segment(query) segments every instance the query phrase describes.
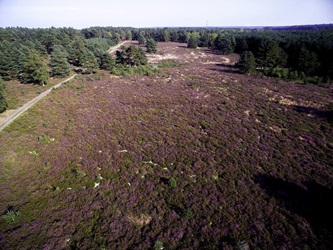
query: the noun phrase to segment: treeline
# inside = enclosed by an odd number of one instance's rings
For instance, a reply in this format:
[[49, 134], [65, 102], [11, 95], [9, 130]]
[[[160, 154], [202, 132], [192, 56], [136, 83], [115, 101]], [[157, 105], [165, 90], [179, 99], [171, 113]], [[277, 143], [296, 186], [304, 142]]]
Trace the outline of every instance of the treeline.
[[0, 76], [5, 80], [17, 79], [23, 83], [47, 84], [50, 76], [68, 76], [72, 66], [76, 67], [80, 67], [87, 73], [92, 72], [99, 68], [104, 68], [109, 56], [106, 51], [111, 46], [119, 42], [118, 38], [106, 32], [104, 36], [100, 38], [86, 39], [84, 34], [79, 30], [67, 28], [34, 29], [20, 28], [0, 28]]
[[[205, 47], [209, 47], [219, 51], [223, 54], [238, 53], [242, 55], [245, 51], [247, 55], [253, 56], [254, 60], [250, 59], [248, 63], [255, 62], [248, 69], [243, 67], [241, 71], [245, 73], [252, 73], [255, 71], [258, 73], [281, 78], [288, 80], [300, 80], [306, 82], [310, 81], [314, 83], [329, 82], [333, 77], [333, 29], [332, 25], [319, 25], [315, 26], [300, 26], [278, 28], [250, 29], [188, 28], [150, 28], [145, 29], [125, 28], [101, 27], [94, 27], [82, 30], [85, 38], [103, 38], [103, 33], [108, 32], [114, 35], [119, 39], [129, 39], [138, 40], [140, 44], [144, 44], [151, 38], [158, 42], [174, 42], [187, 43], [188, 48]], [[242, 68], [242, 62], [238, 65]]]
[[[4, 81], [16, 79], [23, 83], [47, 84], [50, 76], [67, 76], [72, 69], [85, 73], [92, 73], [99, 69], [104, 69], [114, 73], [124, 68], [119, 58], [115, 61], [107, 52], [108, 48], [124, 40], [136, 40], [141, 44], [146, 44], [147, 52], [156, 53], [156, 42], [174, 42], [187, 43], [188, 48], [208, 47], [218, 51], [223, 54], [238, 53], [242, 55], [238, 66], [241, 72], [249, 74], [256, 73], [283, 78], [283, 79], [308, 81], [317, 83], [330, 81], [333, 77], [333, 26], [323, 26], [315, 29], [302, 30], [232, 29], [206, 28], [148, 28], [142, 29], [126, 27], [93, 27], [80, 30], [69, 28], [32, 29], [24, 28], [0, 28], [0, 76]], [[124, 47], [122, 56], [125, 63], [131, 55], [125, 53], [133, 53], [142, 56], [140, 51], [136, 51], [132, 47], [128, 52]], [[1, 87], [0, 96], [3, 100], [3, 87]]]
[[[204, 47], [209, 47], [219, 51], [224, 54], [251, 52], [255, 59], [255, 68], [265, 74], [290, 79], [316, 77], [322, 81], [328, 81], [333, 78], [333, 26], [316, 26], [318, 29], [300, 30], [235, 29], [201, 28], [153, 28], [141, 29], [126, 27], [117, 28], [113, 27], [94, 27], [78, 30], [71, 28], [32, 29], [22, 28], [0, 28], [0, 75], [4, 80], [17, 79], [24, 83], [30, 83], [47, 84], [48, 75], [55, 76], [63, 76], [68, 74], [71, 65], [81, 67], [87, 72], [93, 72], [98, 68], [108, 68], [109, 59], [106, 51], [109, 47], [118, 43], [122, 40], [138, 40], [140, 44], [149, 43], [153, 40], [157, 42], [176, 42], [187, 43], [189, 48]], [[39, 68], [38, 72], [34, 71], [34, 67]]]

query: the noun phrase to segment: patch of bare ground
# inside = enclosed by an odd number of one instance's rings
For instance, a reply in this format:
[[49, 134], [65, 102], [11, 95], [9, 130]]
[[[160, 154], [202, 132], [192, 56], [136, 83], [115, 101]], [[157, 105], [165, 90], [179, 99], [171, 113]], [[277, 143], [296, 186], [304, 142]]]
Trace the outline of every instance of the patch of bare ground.
[[[155, 75], [111, 78], [107, 72], [100, 72], [99, 76], [80, 76], [72, 84], [66, 84], [49, 95], [1, 133], [0, 156], [0, 212], [5, 214], [9, 208], [22, 213], [15, 224], [9, 224], [2, 218], [0, 222], [0, 245], [7, 249], [36, 248], [52, 249], [71, 248], [93, 249], [100, 248], [122, 248], [150, 249], [158, 239], [171, 249], [231, 249], [240, 246], [264, 249], [332, 248], [331, 198], [333, 185], [332, 157], [333, 153], [333, 129], [323, 108], [332, 101], [332, 90], [312, 85], [300, 85], [276, 80], [238, 75], [232, 64], [234, 56], [224, 56], [205, 50], [191, 50], [174, 43], [159, 43], [159, 52], [178, 56], [176, 60], [189, 63], [180, 67], [161, 69], [161, 73]], [[293, 102], [281, 102], [281, 96]], [[230, 58], [230, 66], [224, 58]], [[210, 61], [222, 63], [206, 64]], [[314, 116], [307, 116], [310, 110]]]

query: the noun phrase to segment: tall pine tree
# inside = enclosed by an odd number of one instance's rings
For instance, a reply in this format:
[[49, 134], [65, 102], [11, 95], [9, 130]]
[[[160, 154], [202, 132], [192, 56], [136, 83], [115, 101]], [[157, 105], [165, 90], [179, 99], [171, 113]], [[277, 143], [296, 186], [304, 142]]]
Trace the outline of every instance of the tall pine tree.
[[82, 66], [83, 70], [83, 73], [87, 73], [88, 74], [92, 73], [96, 73], [99, 67], [97, 59], [94, 54], [90, 50], [86, 49], [81, 55], [80, 58], [80, 62]]
[[70, 63], [69, 65], [68, 60], [67, 58], [68, 54], [66, 50], [60, 45], [55, 45], [54, 47], [53, 45], [53, 50], [51, 54], [51, 60], [50, 64], [53, 76], [59, 76], [61, 77], [68, 76], [70, 72], [71, 68]]
[[23, 63], [23, 68], [22, 79], [24, 83], [33, 83], [41, 85], [43, 85], [47, 84], [49, 79], [49, 75], [48, 68], [42, 56], [35, 50], [31, 50], [28, 55], [27, 58], [26, 62]]
[[156, 53], [157, 51], [157, 44], [153, 38], [149, 38], [146, 43], [147, 51], [149, 53]]
[[246, 51], [242, 53], [240, 60], [237, 64], [236, 66], [238, 67], [240, 72], [244, 74], [249, 74], [255, 71], [256, 67], [255, 57], [251, 51]]

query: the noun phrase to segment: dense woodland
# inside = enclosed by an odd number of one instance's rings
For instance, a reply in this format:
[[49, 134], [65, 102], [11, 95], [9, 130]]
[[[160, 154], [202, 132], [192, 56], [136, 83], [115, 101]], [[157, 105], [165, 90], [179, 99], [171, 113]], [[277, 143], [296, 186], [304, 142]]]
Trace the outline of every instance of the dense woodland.
[[138, 67], [148, 64], [142, 49], [128, 48], [117, 54], [116, 61], [107, 53], [108, 48], [124, 40], [138, 40], [140, 44], [146, 44], [147, 52], [156, 53], [156, 42], [174, 42], [187, 43], [187, 48], [207, 47], [211, 48], [222, 54], [238, 53], [242, 56], [237, 66], [241, 73], [264, 75], [295, 81], [316, 83], [329, 82], [333, 77], [333, 27], [329, 25], [319, 26], [289, 27], [277, 29], [247, 29], [197, 28], [151, 28], [147, 29], [102, 27], [94, 27], [78, 30], [71, 28], [30, 29], [26, 28], [0, 28], [0, 75], [1, 79], [0, 88], [0, 112], [6, 110], [6, 103], [3, 96], [4, 86], [3, 81], [18, 80], [23, 83], [31, 83], [43, 85], [48, 83], [49, 77], [66, 76], [73, 70], [82, 73], [94, 73], [98, 69], [104, 69], [116, 74], [124, 71], [124, 65]]

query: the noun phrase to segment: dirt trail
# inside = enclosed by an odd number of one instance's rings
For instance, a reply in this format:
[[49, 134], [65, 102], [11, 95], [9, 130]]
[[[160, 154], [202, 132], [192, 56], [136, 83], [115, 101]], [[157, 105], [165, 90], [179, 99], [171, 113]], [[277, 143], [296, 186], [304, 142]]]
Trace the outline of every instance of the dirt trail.
[[[52, 90], [54, 87], [55, 89], [59, 87], [64, 83], [69, 81], [74, 78], [77, 74], [74, 75], [61, 82], [49, 89], [42, 93], [25, 104], [21, 107], [17, 109], [13, 110], [9, 110], [3, 113], [4, 118], [0, 116], [0, 132], [17, 118], [23, 113], [30, 108], [44, 97], [49, 94]], [[109, 53], [113, 53], [119, 48], [123, 45], [128, 42], [131, 42], [126, 40], [110, 48], [107, 52]]]
[[47, 95], [53, 90], [51, 89], [55, 89], [59, 87], [64, 83], [69, 81], [74, 78], [77, 74], [76, 74], [72, 76], [54, 86], [50, 88], [31, 100], [25, 104], [21, 107], [13, 111], [13, 110], [10, 111], [8, 115], [4, 119], [0, 120], [0, 132], [7, 126], [11, 123], [23, 113], [30, 108], [39, 101]]
[[113, 53], [119, 48], [123, 45], [128, 42], [132, 42], [128, 40], [127, 40], [125, 41], [124, 41], [114, 46], [110, 47], [110, 48], [107, 52], [112, 54]]

